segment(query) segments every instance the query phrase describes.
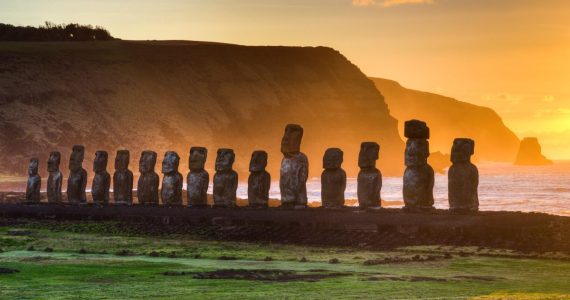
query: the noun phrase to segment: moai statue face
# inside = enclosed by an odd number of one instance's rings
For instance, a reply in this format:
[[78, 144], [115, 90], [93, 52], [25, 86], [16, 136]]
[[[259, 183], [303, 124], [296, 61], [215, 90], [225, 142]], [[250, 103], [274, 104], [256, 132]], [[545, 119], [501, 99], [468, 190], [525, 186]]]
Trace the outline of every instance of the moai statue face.
[[189, 164], [189, 169], [192, 171], [200, 171], [204, 169], [207, 158], [207, 149], [203, 147], [193, 147], [190, 149]]
[[180, 159], [177, 153], [173, 151], [166, 151], [164, 159], [162, 165], [162, 173], [166, 173], [164, 174], [178, 172], [179, 162]]
[[470, 162], [470, 158], [474, 153], [474, 142], [472, 139], [464, 138], [458, 138], [454, 140], [451, 152], [451, 160], [453, 163]]
[[413, 139], [429, 139], [430, 137], [430, 132], [429, 128], [425, 122], [417, 120], [410, 120], [405, 122], [404, 134], [406, 138]]
[[59, 167], [61, 158], [61, 156], [60, 152], [54, 151], [55, 152], [51, 152], [49, 157], [48, 160], [48, 172], [55, 172], [59, 171]]
[[105, 171], [107, 167], [108, 161], [108, 153], [105, 151], [96, 151], [93, 166], [93, 171], [97, 173]]
[[376, 168], [376, 161], [378, 160], [380, 147], [378, 143], [374, 142], [362, 142], [361, 145], [358, 164], [360, 168], [364, 169], [371, 168]]
[[84, 154], [85, 150], [84, 146], [80, 145], [74, 145], [72, 151], [70, 158], [69, 166], [69, 170], [73, 172], [78, 172], [82, 170], [82, 165], [84, 158]]
[[115, 164], [115, 170], [120, 171], [124, 171], [128, 170], [128, 168], [130, 157], [130, 152], [127, 150], [118, 150], [116, 155]]
[[28, 168], [28, 172], [29, 176], [33, 176], [38, 174], [39, 162], [37, 158], [32, 158], [31, 160], [30, 158], [30, 163]]
[[343, 161], [343, 152], [341, 149], [337, 148], [330, 148], [325, 151], [325, 153], [323, 159], [323, 168], [326, 169], [336, 169], [340, 168]]
[[268, 156], [267, 152], [263, 151], [254, 151], [252, 154], [249, 167], [250, 172], [259, 172], [264, 171], [267, 165]]
[[147, 151], [149, 150], [141, 152], [139, 163], [139, 172], [142, 173], [153, 172], [155, 168], [157, 157], [157, 153], [153, 151]]
[[294, 124], [288, 124], [285, 129], [285, 132], [281, 144], [281, 152], [286, 156], [290, 156], [300, 152], [300, 148], [301, 142], [303, 135], [303, 129], [300, 125]]
[[427, 160], [429, 156], [429, 142], [424, 139], [414, 139], [416, 138], [407, 140], [406, 146], [405, 159], [405, 166], [419, 166], [427, 164]]
[[218, 150], [217, 155], [215, 166], [216, 171], [228, 171], [232, 169], [233, 164], [235, 160], [235, 155], [233, 150], [231, 149], [223, 149], [223, 148]]

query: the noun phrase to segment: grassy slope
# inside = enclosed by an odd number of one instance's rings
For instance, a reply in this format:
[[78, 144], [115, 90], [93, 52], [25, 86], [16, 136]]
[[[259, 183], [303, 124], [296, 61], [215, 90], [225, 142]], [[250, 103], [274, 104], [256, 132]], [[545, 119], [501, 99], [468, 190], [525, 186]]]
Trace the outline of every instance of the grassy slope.
[[[385, 252], [377, 252], [349, 249], [304, 247], [288, 245], [267, 245], [195, 240], [187, 236], [150, 237], [146, 236], [103, 235], [96, 232], [104, 224], [78, 225], [46, 229], [42, 225], [26, 226], [34, 233], [26, 236], [12, 236], [5, 233], [12, 228], [0, 228], [0, 246], [4, 251], [0, 256], [0, 267], [16, 268], [21, 272], [12, 274], [0, 274], [0, 299], [50, 298], [66, 299], [89, 298], [178, 298], [182, 297], [227, 299], [244, 298], [391, 298], [450, 297], [502, 296], [516, 298], [570, 297], [570, 262], [559, 260], [509, 258], [510, 252], [486, 249], [485, 254], [502, 253], [505, 258], [457, 255], [459, 251], [476, 253], [475, 249], [459, 249], [436, 247], [408, 248]], [[302, 274], [342, 272], [347, 276], [311, 281], [272, 282], [229, 279], [224, 280], [196, 279], [191, 275], [179, 276], [166, 276], [161, 273], [168, 271], [200, 272], [226, 269], [275, 270], [288, 270]], [[453, 258], [426, 262], [415, 262], [369, 266], [363, 265], [364, 260], [390, 257], [410, 257], [417, 254], [423, 257], [430, 254], [440, 255], [442, 251], [454, 253]], [[119, 256], [112, 254], [123, 249], [131, 250], [136, 256]], [[233, 256], [238, 260], [217, 260], [218, 256]], [[160, 258], [146, 255], [152, 250], [161, 253]], [[340, 264], [327, 263], [332, 258], [340, 259]], [[37, 251], [53, 246], [54, 252]], [[176, 251], [176, 258], [166, 257], [171, 251]], [[86, 249], [89, 254], [79, 254], [78, 249]], [[266, 256], [271, 256], [274, 261], [263, 261]], [[301, 257], [307, 258], [308, 262], [298, 262]], [[25, 251], [32, 245], [36, 251]], [[199, 253], [201, 258], [193, 258]], [[467, 278], [456, 276], [472, 276]]]

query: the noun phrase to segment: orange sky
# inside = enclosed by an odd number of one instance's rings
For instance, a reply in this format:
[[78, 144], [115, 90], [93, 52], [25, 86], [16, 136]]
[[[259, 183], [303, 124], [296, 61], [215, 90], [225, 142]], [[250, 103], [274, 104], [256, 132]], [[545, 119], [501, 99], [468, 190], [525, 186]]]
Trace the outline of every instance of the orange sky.
[[406, 87], [439, 93], [466, 101], [494, 108], [504, 119], [506, 124], [520, 137], [533, 135], [540, 137], [545, 154], [554, 159], [570, 158], [570, 55], [570, 0], [292, 0], [172, 0], [154, 1], [148, 0], [100, 1], [62, 0], [2, 0], [0, 7], [0, 22], [22, 25], [40, 25], [43, 21], [91, 23], [105, 26], [116, 36], [125, 39], [180, 39], [217, 41], [250, 45], [325, 45], [337, 48], [368, 75], [394, 79]]

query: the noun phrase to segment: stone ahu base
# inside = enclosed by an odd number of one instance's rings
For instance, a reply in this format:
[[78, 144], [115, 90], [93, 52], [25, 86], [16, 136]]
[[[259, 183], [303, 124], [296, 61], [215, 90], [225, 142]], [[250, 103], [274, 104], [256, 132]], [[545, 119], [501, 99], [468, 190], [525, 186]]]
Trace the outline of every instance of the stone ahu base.
[[534, 252], [551, 252], [556, 251], [570, 253], [570, 218], [537, 213], [503, 212], [482, 212], [466, 215], [453, 214], [443, 210], [436, 210], [430, 213], [411, 213], [396, 209], [386, 209], [363, 211], [353, 208], [330, 209], [310, 208], [299, 210], [289, 210], [277, 208], [255, 209], [240, 207], [231, 209], [211, 208], [120, 206], [97, 207], [92, 205], [78, 206], [41, 204], [28, 205], [0, 203], [0, 224], [26, 219], [47, 219], [51, 222], [68, 221], [76, 222], [108, 220], [120, 221], [122, 228], [130, 228], [135, 232], [148, 235], [167, 233], [189, 234], [208, 239], [284, 243], [323, 246], [350, 246], [368, 249], [385, 249], [403, 246], [420, 245], [447, 245], [501, 248]]

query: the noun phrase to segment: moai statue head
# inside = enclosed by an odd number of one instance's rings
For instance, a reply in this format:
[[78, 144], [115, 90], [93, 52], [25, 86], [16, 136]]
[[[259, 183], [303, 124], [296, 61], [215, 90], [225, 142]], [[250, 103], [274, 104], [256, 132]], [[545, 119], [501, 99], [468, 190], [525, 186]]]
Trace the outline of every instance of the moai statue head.
[[405, 122], [404, 134], [406, 138], [413, 139], [429, 139], [430, 137], [430, 130], [426, 123], [422, 121], [416, 120], [410, 120]]
[[31, 158], [30, 161], [28, 168], [28, 174], [29, 176], [33, 176], [38, 174], [39, 162], [40, 161], [36, 158]]
[[139, 162], [139, 172], [142, 173], [153, 172], [155, 168], [157, 157], [157, 153], [153, 151], [147, 150], [146, 151], [142, 151], [141, 154]]
[[363, 142], [360, 149], [359, 156], [358, 164], [361, 169], [376, 168], [376, 161], [378, 160], [380, 147], [378, 143], [374, 142]]
[[407, 140], [406, 146], [405, 159], [405, 166], [419, 166], [427, 164], [427, 160], [429, 156], [429, 142], [424, 139], [419, 139], [413, 138]]
[[226, 149], [222, 148], [217, 150], [217, 156], [215, 166], [216, 171], [227, 171], [232, 170], [232, 167], [235, 160], [235, 155], [233, 149]]
[[128, 170], [129, 162], [130, 158], [130, 154], [129, 150], [118, 150], [116, 154], [115, 165], [115, 170], [120, 171], [124, 171]]
[[189, 169], [192, 171], [200, 171], [204, 169], [207, 158], [207, 148], [203, 147], [193, 147], [190, 149], [189, 162]]
[[107, 167], [108, 161], [108, 153], [105, 151], [96, 151], [95, 156], [95, 158], [93, 164], [93, 171], [96, 173], [105, 171]]
[[77, 145], [73, 146], [72, 151], [70, 158], [69, 165], [69, 170], [72, 172], [78, 172], [82, 170], [82, 165], [84, 158], [85, 147], [82, 145]]
[[59, 171], [59, 167], [61, 159], [61, 155], [60, 152], [54, 151], [52, 152], [51, 152], [49, 157], [48, 160], [48, 172], [55, 172]]
[[343, 152], [341, 149], [337, 148], [328, 148], [325, 152], [323, 159], [323, 168], [326, 169], [336, 169], [340, 168], [343, 161]]
[[300, 147], [303, 135], [303, 129], [300, 125], [294, 124], [288, 124], [285, 129], [285, 132], [281, 144], [281, 152], [286, 156], [290, 156], [300, 152]]
[[178, 154], [176, 152], [172, 151], [166, 151], [164, 159], [162, 165], [162, 173], [166, 174], [171, 173], [178, 172], [179, 162], [180, 158]]
[[259, 172], [264, 171], [267, 165], [268, 156], [267, 152], [263, 151], [254, 151], [252, 154], [249, 167], [250, 172]]
[[454, 141], [451, 152], [451, 161], [454, 163], [470, 162], [470, 158], [474, 153], [474, 148], [475, 144], [472, 139], [464, 138], [456, 138]]

